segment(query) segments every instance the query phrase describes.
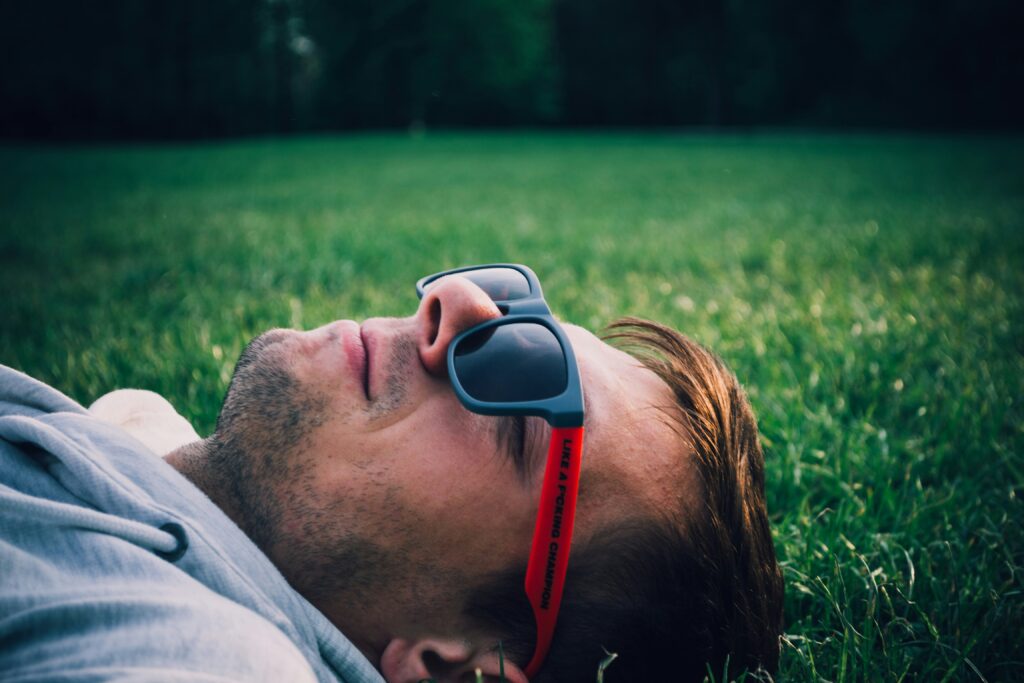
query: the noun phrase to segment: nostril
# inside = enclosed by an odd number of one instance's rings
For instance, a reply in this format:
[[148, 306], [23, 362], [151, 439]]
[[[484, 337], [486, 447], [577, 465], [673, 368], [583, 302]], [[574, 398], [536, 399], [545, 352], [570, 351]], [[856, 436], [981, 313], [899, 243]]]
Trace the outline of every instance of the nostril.
[[441, 319], [441, 303], [440, 299], [435, 297], [430, 303], [428, 309], [428, 321], [429, 325], [427, 339], [429, 345], [433, 345], [438, 337]]

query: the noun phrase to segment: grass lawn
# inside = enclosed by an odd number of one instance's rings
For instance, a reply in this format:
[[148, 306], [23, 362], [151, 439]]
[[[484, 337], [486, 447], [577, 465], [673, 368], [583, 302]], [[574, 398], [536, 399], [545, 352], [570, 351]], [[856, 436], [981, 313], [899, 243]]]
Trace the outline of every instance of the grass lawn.
[[384, 135], [143, 147], [0, 147], [0, 361], [34, 375], [87, 404], [109, 389], [130, 386], [162, 392], [205, 433], [211, 429], [236, 358], [249, 338], [272, 326], [314, 327], [336, 318], [409, 313], [415, 308], [414, 279], [447, 266], [491, 261], [527, 262], [539, 273], [555, 312], [595, 330], [624, 313], [671, 323], [717, 351], [744, 381], [760, 419], [768, 462], [768, 501], [788, 590], [781, 681], [1024, 681], [1024, 414], [1024, 139], [798, 135], [716, 136], [560, 134], [430, 134], [423, 139]]

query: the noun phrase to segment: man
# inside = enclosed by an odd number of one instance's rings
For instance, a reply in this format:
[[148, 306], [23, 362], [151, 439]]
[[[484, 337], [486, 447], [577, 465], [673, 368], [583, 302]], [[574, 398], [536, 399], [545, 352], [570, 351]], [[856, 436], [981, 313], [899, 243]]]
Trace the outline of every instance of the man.
[[754, 420], [741, 388], [716, 358], [679, 334], [652, 323], [629, 321], [613, 328], [613, 338], [636, 354], [630, 356], [577, 327], [552, 320], [530, 269], [504, 265], [444, 274], [420, 281], [421, 303], [412, 318], [338, 322], [306, 333], [276, 329], [255, 339], [240, 357], [213, 436], [178, 447], [161, 461], [123, 430], [104, 424], [59, 393], [9, 369], [0, 378], [0, 503], [4, 524], [0, 537], [0, 669], [20, 681], [60, 677], [247, 680], [377, 680], [377, 671], [390, 682], [474, 680], [477, 669], [486, 680], [591, 681], [607, 651], [619, 656], [605, 671], [606, 681], [691, 680], [777, 665], [782, 584], [766, 519], [762, 459]]

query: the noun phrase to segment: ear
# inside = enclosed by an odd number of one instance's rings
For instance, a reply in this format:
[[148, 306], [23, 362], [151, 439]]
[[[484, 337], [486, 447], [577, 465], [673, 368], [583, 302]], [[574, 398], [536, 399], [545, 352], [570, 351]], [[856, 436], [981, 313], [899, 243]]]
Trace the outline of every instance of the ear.
[[416, 640], [408, 640], [396, 638], [389, 642], [382, 654], [380, 665], [382, 673], [388, 683], [418, 683], [429, 680], [439, 683], [476, 683], [475, 671], [479, 668], [487, 683], [498, 683], [503, 680], [508, 683], [530, 683], [520, 668], [507, 659], [502, 660], [497, 650], [478, 648], [468, 641], [455, 639], [428, 638]]

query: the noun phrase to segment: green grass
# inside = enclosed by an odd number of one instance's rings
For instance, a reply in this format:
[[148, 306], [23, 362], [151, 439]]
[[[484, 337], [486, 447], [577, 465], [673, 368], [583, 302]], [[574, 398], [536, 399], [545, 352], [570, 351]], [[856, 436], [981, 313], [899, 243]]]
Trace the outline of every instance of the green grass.
[[335, 318], [410, 313], [416, 304], [412, 282], [423, 274], [461, 263], [525, 261], [539, 273], [555, 311], [594, 329], [625, 313], [670, 322], [720, 352], [746, 385], [760, 418], [768, 460], [768, 500], [788, 590], [781, 681], [1007, 681], [1024, 679], [1024, 509], [1024, 425], [1020, 400], [1024, 390], [1024, 139], [857, 136], [479, 135], [444, 134], [419, 139], [379, 135], [140, 148], [1, 148], [0, 160], [0, 361], [37, 376], [86, 404], [113, 387], [135, 386], [162, 392], [204, 432], [211, 429], [235, 359], [249, 338], [271, 326], [315, 326]]

